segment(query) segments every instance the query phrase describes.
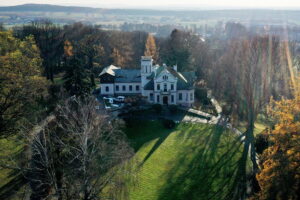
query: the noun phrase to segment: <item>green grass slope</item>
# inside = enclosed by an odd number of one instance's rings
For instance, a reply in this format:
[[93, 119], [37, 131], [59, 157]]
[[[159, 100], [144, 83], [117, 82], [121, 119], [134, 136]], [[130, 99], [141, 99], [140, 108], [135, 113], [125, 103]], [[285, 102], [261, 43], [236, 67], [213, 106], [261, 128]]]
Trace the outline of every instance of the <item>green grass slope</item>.
[[139, 169], [135, 186], [130, 187], [130, 200], [147, 200], [206, 199], [224, 199], [235, 187], [236, 173], [242, 150], [242, 145], [239, 138], [229, 131], [216, 126], [201, 124], [193, 124], [181, 123], [171, 130], [165, 129], [159, 121], [132, 121], [125, 131], [135, 149], [136, 153], [135, 157], [138, 161]]
[[15, 167], [16, 165], [16, 163], [14, 163], [15, 154], [18, 154], [19, 150], [20, 152], [22, 148], [22, 142], [17, 139], [19, 138], [14, 137], [7, 139], [0, 139], [0, 159], [1, 157], [0, 166], [0, 187], [1, 187], [7, 183], [10, 179], [10, 173], [13, 171], [7, 168], [3, 167], [2, 166], [2, 165], [6, 166], [10, 166]]

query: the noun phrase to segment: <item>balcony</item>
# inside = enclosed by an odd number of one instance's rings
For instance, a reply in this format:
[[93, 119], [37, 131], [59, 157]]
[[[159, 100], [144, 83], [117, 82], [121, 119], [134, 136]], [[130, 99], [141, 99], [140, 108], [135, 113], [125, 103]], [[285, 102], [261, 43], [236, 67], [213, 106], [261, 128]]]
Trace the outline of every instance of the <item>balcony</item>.
[[162, 95], [170, 95], [171, 94], [171, 90], [168, 90], [164, 89], [166, 90], [161, 90], [160, 93]]

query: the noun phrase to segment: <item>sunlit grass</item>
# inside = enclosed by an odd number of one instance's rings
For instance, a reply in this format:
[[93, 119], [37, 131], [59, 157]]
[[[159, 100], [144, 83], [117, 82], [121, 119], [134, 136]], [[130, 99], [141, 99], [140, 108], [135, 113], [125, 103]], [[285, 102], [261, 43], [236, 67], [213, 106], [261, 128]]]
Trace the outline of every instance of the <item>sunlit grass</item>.
[[[14, 156], [22, 147], [21, 141], [17, 141], [19, 140], [15, 138], [17, 137], [11, 137], [13, 138], [5, 139], [0, 139], [0, 152], [1, 162], [0, 160], [1, 165], [6, 166], [6, 165], [14, 167], [17, 167], [16, 159]], [[12, 170], [5, 167], [0, 167], [0, 187], [6, 184], [11, 178], [9, 175]]]
[[145, 200], [166, 199], [220, 199], [224, 198], [232, 187], [235, 171], [237, 168], [237, 160], [240, 158], [242, 145], [239, 139], [232, 133], [219, 127], [215, 126], [200, 124], [189, 124], [181, 123], [173, 130], [165, 129], [159, 121], [145, 122], [140, 121], [126, 131], [135, 148], [136, 152], [135, 158], [140, 162], [140, 170], [138, 174], [138, 181], [136, 186], [131, 188], [130, 199], [135, 200], [141, 199]]
[[[254, 136], [256, 136], [258, 134], [262, 133], [268, 126], [268, 125], [262, 122], [256, 122], [254, 125]], [[243, 133], [246, 131], [246, 127], [247, 127], [245, 122], [241, 122], [237, 128], [239, 130]]]

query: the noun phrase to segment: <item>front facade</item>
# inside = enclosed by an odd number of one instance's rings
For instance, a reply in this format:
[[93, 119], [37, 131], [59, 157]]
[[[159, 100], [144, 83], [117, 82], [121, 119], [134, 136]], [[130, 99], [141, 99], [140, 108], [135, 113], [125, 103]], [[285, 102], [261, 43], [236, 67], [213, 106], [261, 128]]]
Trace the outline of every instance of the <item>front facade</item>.
[[195, 72], [177, 72], [177, 66], [168, 67], [164, 64], [161, 66], [157, 65], [153, 65], [152, 57], [146, 56], [141, 57], [141, 70], [131, 69], [122, 69], [112, 65], [105, 68], [99, 75], [100, 81], [101, 95], [108, 96], [118, 96], [141, 95], [146, 98], [149, 103], [154, 103], [168, 105], [173, 105], [192, 106], [194, 102], [194, 92]]

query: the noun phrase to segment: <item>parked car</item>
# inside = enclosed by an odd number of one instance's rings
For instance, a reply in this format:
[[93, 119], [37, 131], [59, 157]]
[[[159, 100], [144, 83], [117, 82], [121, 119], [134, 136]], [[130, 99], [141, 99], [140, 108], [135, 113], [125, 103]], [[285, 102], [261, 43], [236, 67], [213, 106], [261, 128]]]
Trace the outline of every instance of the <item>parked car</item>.
[[104, 101], [109, 103], [112, 104], [114, 103], [114, 98], [108, 97], [103, 97]]
[[124, 102], [125, 101], [125, 97], [123, 96], [119, 96], [115, 98], [115, 101], [120, 102]]

